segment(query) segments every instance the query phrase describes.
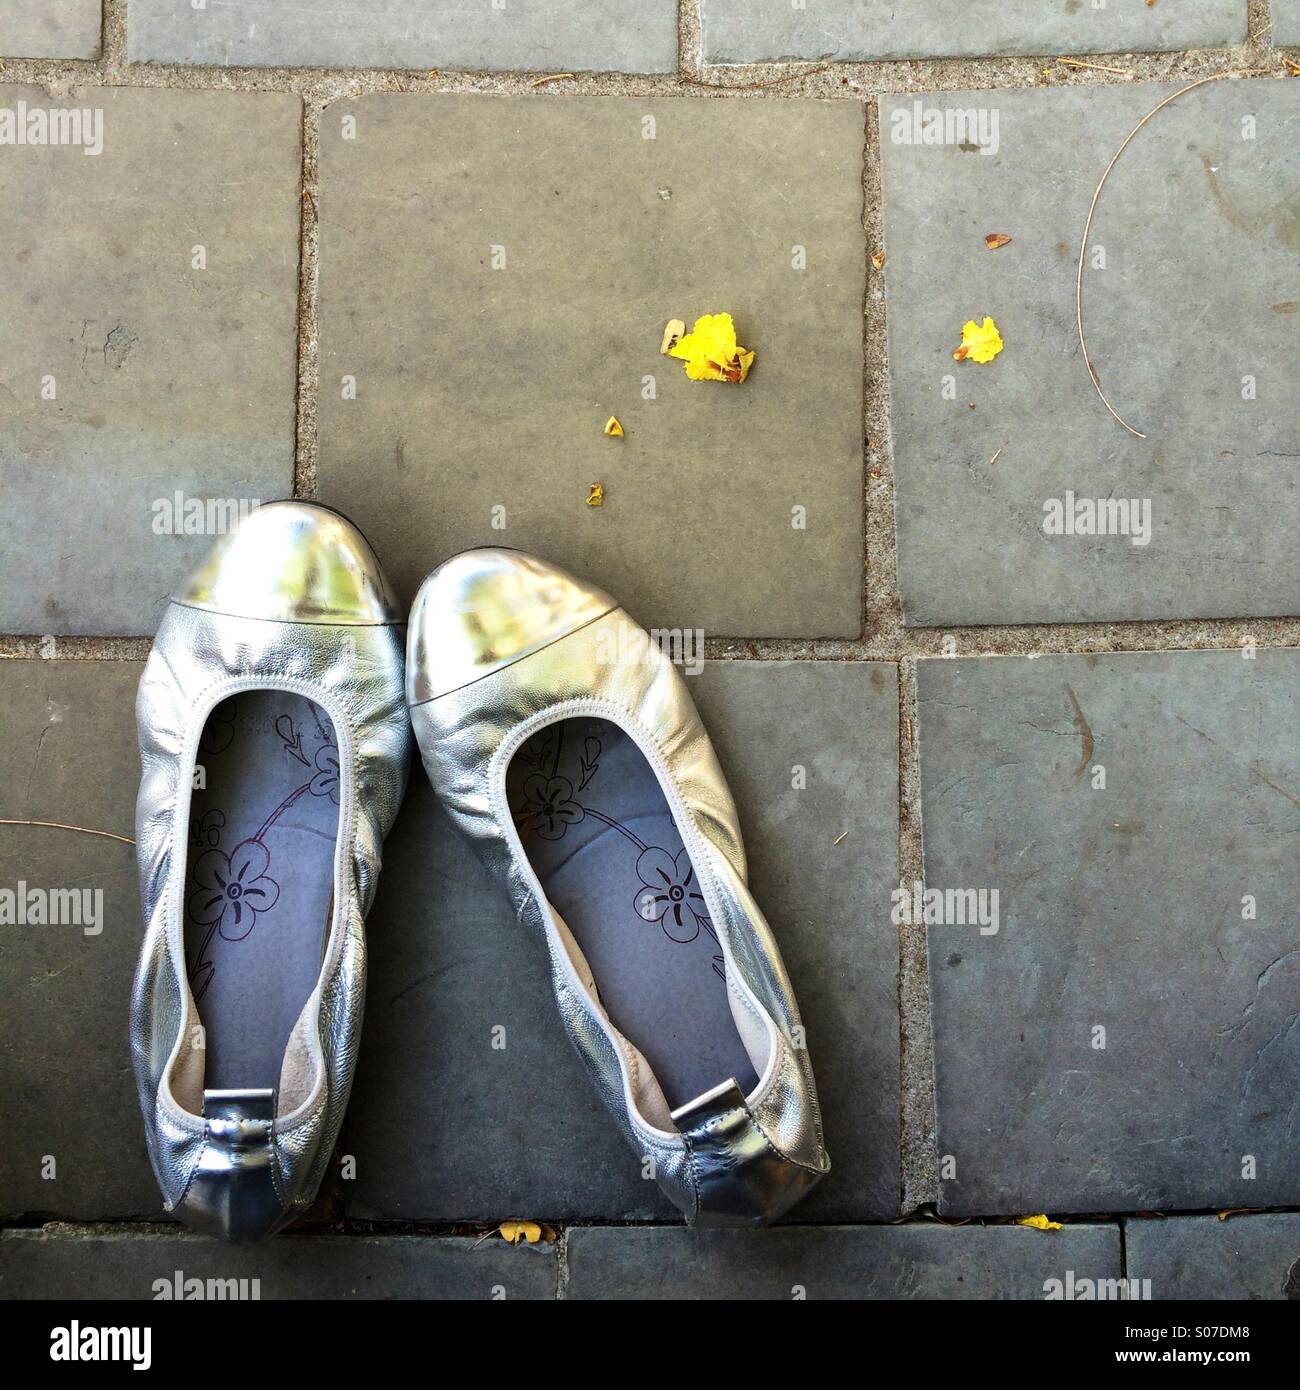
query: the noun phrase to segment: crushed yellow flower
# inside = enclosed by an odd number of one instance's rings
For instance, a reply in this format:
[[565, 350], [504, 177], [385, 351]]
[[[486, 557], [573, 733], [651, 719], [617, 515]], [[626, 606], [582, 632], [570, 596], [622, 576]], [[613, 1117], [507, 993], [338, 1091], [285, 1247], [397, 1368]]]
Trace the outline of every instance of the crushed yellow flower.
[[695, 321], [692, 330], [669, 348], [667, 354], [685, 361], [687, 377], [693, 380], [716, 380], [739, 383], [745, 380], [755, 358], [755, 353], [738, 346], [733, 318], [727, 312], [702, 316]]
[[542, 1239], [542, 1228], [538, 1223], [527, 1221], [507, 1221], [500, 1224], [498, 1228], [501, 1237], [510, 1244], [517, 1245], [521, 1243], [534, 1244]]
[[611, 437], [624, 437], [625, 433], [624, 429], [616, 416], [610, 416], [604, 427], [604, 434]]
[[953, 358], [958, 361], [969, 360], [982, 364], [990, 362], [1003, 350], [1004, 344], [997, 326], [992, 318], [986, 316], [981, 325], [972, 320], [966, 322], [963, 327], [961, 344], [953, 353]]
[[1051, 1221], [1046, 1214], [1038, 1214], [1017, 1219], [1018, 1225], [1042, 1231], [1050, 1231], [1063, 1229], [1062, 1223]]
[[603, 505], [603, 485], [599, 483], [593, 483], [589, 485], [589, 492], [585, 501], [587, 506], [598, 507]]

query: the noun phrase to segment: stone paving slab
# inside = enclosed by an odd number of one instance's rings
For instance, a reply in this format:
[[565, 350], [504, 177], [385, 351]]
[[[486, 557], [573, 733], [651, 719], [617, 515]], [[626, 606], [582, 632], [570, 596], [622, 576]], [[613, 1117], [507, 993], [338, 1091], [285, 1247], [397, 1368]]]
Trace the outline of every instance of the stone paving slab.
[[141, 634], [153, 631], [167, 593], [210, 547], [213, 534], [186, 534], [199, 514], [185, 508], [215, 497], [236, 505], [288, 495], [292, 488], [295, 420], [297, 275], [300, 216], [300, 100], [284, 94], [82, 88], [67, 101], [52, 103], [40, 87], [0, 87], [0, 122], [25, 116], [27, 131], [44, 130], [51, 108], [84, 113], [66, 132], [84, 143], [0, 147], [0, 238], [5, 264], [0, 290], [0, 522], [10, 539], [0, 603], [0, 631], [42, 634]]
[[[647, 626], [704, 628], [710, 636], [857, 636], [861, 626], [862, 191], [863, 109], [853, 102], [463, 96], [379, 95], [328, 107], [321, 129], [320, 494], [361, 523], [407, 598], [429, 568], [460, 548], [487, 543], [538, 551], [597, 578]], [[658, 354], [666, 321], [726, 310], [758, 360], [744, 385], [687, 381], [683, 363]], [[603, 507], [585, 506], [591, 482], [605, 486]], [[625, 426], [623, 440], [601, 433], [611, 413]]]
[[[881, 100], [886, 299], [891, 373], [900, 581], [907, 622], [922, 625], [1286, 615], [1300, 592], [1300, 498], [1295, 464], [1300, 425], [1300, 359], [1295, 348], [1299, 234], [1292, 191], [1300, 171], [1300, 86], [1258, 79], [1217, 83], [1187, 94], [1150, 121], [1118, 161], [1097, 207], [1085, 280], [1086, 327], [1092, 361], [1115, 408], [1148, 438], [1135, 439], [1109, 417], [1090, 381], [1078, 348], [1075, 295], [1078, 249], [1094, 188], [1125, 135], [1175, 87], [1145, 85], [906, 96]], [[1084, 499], [1130, 500], [1128, 526], [1118, 514], [1108, 534], [1048, 534], [1050, 504], [1076, 517]], [[993, 316], [1007, 346], [989, 365], [952, 360], [965, 320]], [[956, 143], [916, 144], [918, 130], [951, 135]], [[984, 241], [991, 232], [1011, 235], [1013, 243], [991, 252]], [[977, 117], [974, 128], [956, 123], [963, 110]]]
[[1283, 46], [1300, 46], [1300, 0], [1271, 0], [1271, 27], [1269, 38], [1274, 45]]
[[178, 1297], [342, 1300], [346, 1299], [543, 1300], [555, 1297], [558, 1263], [552, 1247], [512, 1248], [497, 1240], [478, 1245], [470, 1238], [411, 1236], [309, 1236], [289, 1233], [257, 1246], [231, 1246], [197, 1235], [101, 1234], [25, 1230], [0, 1233], [0, 1299], [86, 1299], [149, 1300]]
[[743, 63], [781, 59], [848, 60], [1170, 50], [1238, 44], [1246, 37], [1247, 0], [1198, 0], [1189, 4], [1153, 6], [1143, 0], [1115, 0], [1100, 8], [1085, 0], [1036, 0], [1030, 5], [1001, 0], [927, 0], [902, 6], [890, 0], [809, 0], [796, 6], [789, 0], [702, 0], [704, 55], [710, 63]]
[[[0, 932], [0, 993], [7, 1005], [0, 1013], [0, 1217], [45, 1214], [79, 1220], [158, 1214], [162, 1205], [147, 1159], [130, 1061], [127, 1020], [131, 983], [142, 928], [133, 847], [116, 841], [53, 829], [0, 826], [0, 888], [15, 896], [19, 887], [103, 892], [100, 913], [91, 897], [81, 925], [18, 925], [8, 905]], [[141, 663], [112, 661], [0, 660], [0, 818], [57, 821], [131, 836], [139, 770], [133, 704]]]
[[[899, 1213], [899, 1075], [898, 932], [883, 907], [897, 881], [897, 669], [892, 663], [780, 662], [710, 663], [693, 687], [740, 810], [754, 890], [778, 933], [807, 1025], [833, 1171], [795, 1211], [794, 1220], [890, 1219]], [[807, 790], [791, 790], [795, 767], [807, 768]]]
[[261, 66], [558, 71], [585, 70], [644, 73], [674, 72], [678, 55], [676, 0], [538, 0], [448, 5], [445, 0], [333, 0], [324, 10], [293, 0], [216, 0], [197, 11], [190, 0], [129, 0], [129, 53], [135, 61]]
[[18, 57], [92, 59], [100, 54], [102, 0], [41, 0], [38, 5], [29, 0], [0, 0], [0, 57]]
[[1296, 745], [1300, 652], [1275, 648], [1248, 659], [1233, 651], [920, 661], [919, 712], [926, 885], [934, 890], [998, 890], [997, 932], [952, 923], [928, 928], [943, 1212], [953, 1215], [1292, 1205], [1300, 1202], [1296, 1077], [1300, 1074], [1300, 920], [1300, 763]]
[[[421, 775], [414, 775], [401, 818], [388, 842], [377, 902], [368, 926], [370, 957], [366, 1030], [341, 1148], [356, 1159], [356, 1180], [341, 1186], [350, 1217], [491, 1221], [515, 1214], [542, 1219], [676, 1219], [677, 1213], [647, 1181], [598, 1100], [559, 1023], [540, 946], [523, 936], [503, 898], [459, 844]], [[771, 920], [796, 987], [816, 1071], [834, 1171], [798, 1210], [799, 1219], [889, 1218], [899, 1210], [897, 935], [883, 907], [896, 872], [896, 671], [888, 664], [716, 662], [689, 681], [740, 805], [755, 894]], [[807, 767], [807, 790], [790, 790], [796, 765]], [[504, 1048], [493, 1048], [493, 1028], [504, 1028]]]
[[1181, 1217], [1158, 1221], [1131, 1219], [1124, 1221], [1127, 1267], [1130, 1278], [1151, 1281], [1150, 1296], [1155, 1299], [1236, 1300], [1300, 1300], [1300, 1212], [1238, 1216], [1222, 1222], [1215, 1216]]
[[1069, 1226], [1058, 1232], [1042, 1233], [1014, 1226], [952, 1228], [934, 1223], [896, 1226], [780, 1227], [763, 1231], [668, 1228], [575, 1228], [568, 1232], [569, 1299], [742, 1299], [749, 1300], [1044, 1299], [1053, 1280], [1064, 1282], [1070, 1269], [1077, 1280], [1117, 1280], [1122, 1272], [1119, 1228], [1109, 1224]]

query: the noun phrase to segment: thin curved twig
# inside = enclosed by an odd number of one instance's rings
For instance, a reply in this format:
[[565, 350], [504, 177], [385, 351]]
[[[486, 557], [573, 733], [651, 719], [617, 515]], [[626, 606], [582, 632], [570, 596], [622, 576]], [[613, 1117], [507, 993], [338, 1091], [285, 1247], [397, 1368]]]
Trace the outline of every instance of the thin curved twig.
[[1101, 194], [1111, 173], [1122, 154], [1144, 126], [1162, 110], [1183, 95], [1201, 86], [1227, 78], [1265, 75], [1264, 70], [1238, 70], [1213, 75], [1200, 79], [1180, 89], [1164, 99], [1141, 119], [1121, 144], [1104, 171], [1094, 193], [1085, 225], [1079, 253], [1076, 286], [1076, 313], [1079, 341], [1084, 361], [1097, 394], [1110, 414], [1126, 431], [1140, 439], [1146, 439], [1147, 435], [1130, 425], [1113, 407], [1102, 389], [1098, 376], [1089, 356], [1084, 327], [1083, 300], [1083, 274], [1091, 227]]
[[772, 78], [743, 83], [712, 82], [695, 76], [683, 76], [681, 82], [708, 90], [725, 91], [761, 90], [811, 76], [829, 69], [832, 64], [822, 63], [797, 72], [785, 73]]
[[39, 820], [11, 819], [0, 819], [0, 825], [23, 826], [62, 829], [112, 839], [128, 845], [134, 845], [136, 840], [111, 832], [103, 831], [72, 824]]

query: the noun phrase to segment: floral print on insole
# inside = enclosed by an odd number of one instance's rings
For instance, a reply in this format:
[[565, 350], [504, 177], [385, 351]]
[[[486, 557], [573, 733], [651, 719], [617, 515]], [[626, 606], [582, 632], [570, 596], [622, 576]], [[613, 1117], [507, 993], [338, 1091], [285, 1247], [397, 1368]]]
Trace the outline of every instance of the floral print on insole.
[[737, 1032], [729, 1002], [724, 958], [696, 871], [654, 773], [633, 740], [607, 720], [573, 719], [544, 727], [520, 748], [507, 771], [508, 799], [521, 842], [551, 904], [567, 924], [589, 962], [602, 1002], [618, 1028], [644, 1053], [674, 1108], [733, 1076], [747, 1093], [756, 1082], [753, 1066]]
[[210, 712], [200, 739], [186, 865], [185, 932], [187, 971], [205, 1033], [205, 1085], [212, 1089], [277, 1085], [288, 1034], [316, 983], [328, 929], [339, 802], [339, 753], [332, 723], [319, 707], [303, 697], [277, 691], [254, 691], [232, 697]]

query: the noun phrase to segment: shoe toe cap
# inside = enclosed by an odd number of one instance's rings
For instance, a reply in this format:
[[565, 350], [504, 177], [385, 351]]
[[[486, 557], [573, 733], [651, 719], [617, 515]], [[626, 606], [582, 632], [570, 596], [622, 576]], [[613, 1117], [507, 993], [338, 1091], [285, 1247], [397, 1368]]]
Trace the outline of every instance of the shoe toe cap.
[[180, 604], [233, 616], [277, 621], [362, 626], [401, 622], [400, 608], [374, 553], [362, 533], [340, 513], [307, 502], [287, 501], [264, 504], [251, 512], [235, 530], [219, 539], [201, 566], [172, 598]]
[[406, 677], [408, 703], [417, 704], [445, 695], [535, 652], [616, 608], [618, 604], [604, 591], [543, 560], [506, 548], [483, 548], [464, 552], [446, 561], [425, 579], [410, 613]]

